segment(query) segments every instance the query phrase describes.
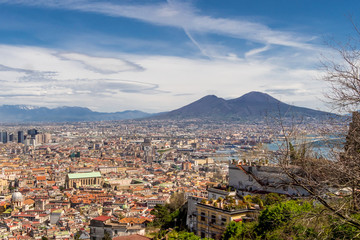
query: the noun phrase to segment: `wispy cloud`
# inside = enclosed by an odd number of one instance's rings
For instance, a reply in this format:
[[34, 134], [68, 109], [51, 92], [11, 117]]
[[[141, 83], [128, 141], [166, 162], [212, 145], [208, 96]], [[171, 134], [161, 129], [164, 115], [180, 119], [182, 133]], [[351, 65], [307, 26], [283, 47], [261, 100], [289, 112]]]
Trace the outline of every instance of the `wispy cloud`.
[[258, 48], [253, 49], [245, 53], [245, 57], [247, 58], [258, 54], [266, 51], [270, 49], [270, 45], [265, 45], [264, 47]]
[[105, 74], [110, 74], [128, 71], [143, 71], [144, 68], [136, 64], [129, 61], [124, 60], [115, 58], [95, 57], [77, 53], [63, 53], [56, 55], [64, 60], [77, 61], [84, 65], [84, 67], [92, 71]]
[[[61, 1], [51, 0], [0, 0], [0, 3], [15, 4], [20, 4], [29, 6], [40, 7], [59, 8], [79, 11], [96, 13], [114, 17], [125, 17], [160, 26], [167, 26], [184, 29], [188, 35], [189, 31], [206, 34], [214, 34], [249, 40], [267, 45], [278, 45], [297, 48], [310, 49], [313, 47], [310, 42], [314, 39], [314, 36], [304, 36], [301, 34], [291, 32], [272, 29], [262, 23], [245, 20], [226, 18], [218, 18], [202, 14], [190, 4], [178, 1], [172, 1], [165, 3], [156, 4], [138, 5], [134, 4], [132, 5], [117, 3], [94, 1], [85, 1], [65, 0]], [[199, 46], [194, 39], [190, 40]]]

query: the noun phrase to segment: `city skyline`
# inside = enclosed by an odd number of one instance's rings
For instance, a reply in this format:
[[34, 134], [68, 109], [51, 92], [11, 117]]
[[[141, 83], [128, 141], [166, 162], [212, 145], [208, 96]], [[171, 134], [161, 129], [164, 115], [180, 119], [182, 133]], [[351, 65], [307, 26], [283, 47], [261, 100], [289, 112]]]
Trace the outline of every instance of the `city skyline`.
[[326, 84], [318, 80], [320, 75], [319, 62], [321, 55], [331, 54], [332, 50], [322, 42], [331, 38], [344, 42], [352, 31], [351, 14], [356, 24], [358, 18], [354, 11], [360, 4], [356, 1], [348, 1], [346, 5], [336, 1], [277, 1], [273, 2], [263, 1], [228, 1], [224, 4], [214, 1], [86, 1], [0, 0], [0, 79], [2, 90], [0, 97], [2, 104], [20, 104], [51, 107], [66, 106], [76, 106], [87, 107], [95, 111], [110, 112], [129, 110], [139, 110], [152, 113], [177, 109], [206, 95], [213, 94], [226, 99], [235, 98], [251, 91], [265, 92], [287, 103], [329, 111], [321, 100]]

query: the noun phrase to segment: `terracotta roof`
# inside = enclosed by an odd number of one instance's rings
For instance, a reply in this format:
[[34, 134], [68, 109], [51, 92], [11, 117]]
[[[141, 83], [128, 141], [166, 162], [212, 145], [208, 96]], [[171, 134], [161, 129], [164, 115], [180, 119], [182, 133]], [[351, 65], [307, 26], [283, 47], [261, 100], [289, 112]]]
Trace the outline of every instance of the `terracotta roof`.
[[34, 204], [35, 201], [31, 199], [28, 199], [24, 201], [23, 204], [26, 205], [30, 205]]
[[101, 221], [105, 221], [111, 218], [112, 217], [104, 216], [101, 216], [94, 218], [91, 220]]
[[141, 224], [146, 221], [148, 221], [148, 219], [144, 219], [133, 217], [126, 217], [128, 218], [124, 218], [118, 221], [121, 223], [132, 223]]
[[134, 234], [134, 235], [123, 236], [115, 237], [114, 236], [113, 240], [148, 240], [152, 239], [138, 234]]

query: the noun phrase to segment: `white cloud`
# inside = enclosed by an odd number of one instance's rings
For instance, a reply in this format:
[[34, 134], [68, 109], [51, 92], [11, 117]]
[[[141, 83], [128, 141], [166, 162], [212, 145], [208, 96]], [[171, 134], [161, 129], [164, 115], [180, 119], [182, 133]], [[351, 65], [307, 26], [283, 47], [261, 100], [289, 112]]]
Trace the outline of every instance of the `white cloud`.
[[[318, 72], [301, 67], [302, 59], [297, 59], [299, 65], [296, 69], [287, 65], [286, 56], [277, 56], [276, 61], [272, 59], [262, 61], [257, 58], [241, 59], [234, 57], [219, 59], [195, 59], [181, 57], [140, 55], [115, 53], [119, 57], [101, 57], [97, 54], [96, 58], [83, 54], [68, 52], [60, 52], [56, 50], [23, 46], [0, 45], [0, 77], [2, 89], [0, 100], [1, 104], [29, 104], [54, 107], [67, 105], [74, 106], [86, 106], [98, 111], [118, 111], [133, 109], [155, 112], [170, 110], [183, 106], [208, 94], [214, 94], [224, 98], [236, 98], [250, 91], [266, 91], [286, 102], [292, 103], [308, 101], [308, 106], [314, 107], [314, 101], [321, 105], [318, 99], [324, 86], [321, 82], [314, 80]], [[101, 68], [110, 71], [94, 71], [89, 65], [99, 69], [98, 62], [102, 63]], [[144, 71], [138, 71], [137, 68], [131, 68], [132, 64], [143, 67]], [[292, 91], [298, 94], [291, 95]]]

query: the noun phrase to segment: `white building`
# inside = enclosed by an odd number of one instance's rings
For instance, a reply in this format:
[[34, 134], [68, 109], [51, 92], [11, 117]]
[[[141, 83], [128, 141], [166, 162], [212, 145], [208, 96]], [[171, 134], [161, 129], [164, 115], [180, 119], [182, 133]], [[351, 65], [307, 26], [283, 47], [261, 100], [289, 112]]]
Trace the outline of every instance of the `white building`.
[[233, 187], [237, 190], [239, 195], [244, 195], [260, 193], [274, 193], [285, 194], [293, 196], [305, 196], [310, 195], [305, 189], [300, 186], [294, 184], [292, 180], [287, 176], [279, 166], [258, 165], [248, 164], [247, 165], [230, 163], [229, 168], [229, 186]]

